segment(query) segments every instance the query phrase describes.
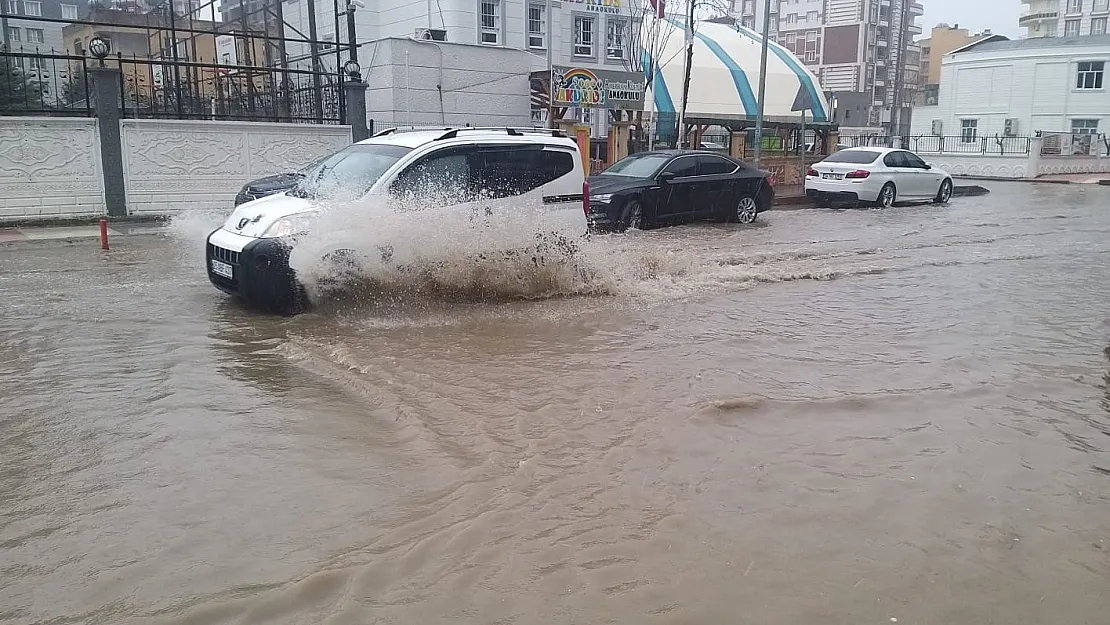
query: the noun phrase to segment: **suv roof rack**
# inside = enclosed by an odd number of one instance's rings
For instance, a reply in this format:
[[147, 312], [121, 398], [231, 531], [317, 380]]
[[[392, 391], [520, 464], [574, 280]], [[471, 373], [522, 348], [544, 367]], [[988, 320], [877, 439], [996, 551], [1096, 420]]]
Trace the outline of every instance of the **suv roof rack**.
[[441, 140], [457, 138], [459, 132], [477, 131], [494, 132], [504, 132], [511, 136], [522, 136], [527, 133], [532, 134], [547, 134], [553, 137], [563, 138], [567, 136], [562, 130], [532, 127], [468, 127], [444, 129], [447, 131], [434, 140]]
[[400, 126], [382, 130], [372, 135], [375, 137], [379, 137], [402, 132], [413, 132], [437, 130], [445, 131], [453, 129], [452, 127], [442, 126]]

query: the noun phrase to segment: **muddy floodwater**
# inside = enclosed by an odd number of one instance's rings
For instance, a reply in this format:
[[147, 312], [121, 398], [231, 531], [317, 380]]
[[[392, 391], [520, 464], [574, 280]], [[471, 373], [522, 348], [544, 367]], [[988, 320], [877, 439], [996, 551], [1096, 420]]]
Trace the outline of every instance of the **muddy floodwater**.
[[589, 276], [529, 275], [524, 267], [457, 267], [436, 283], [364, 287], [305, 316], [275, 319], [246, 311], [210, 286], [203, 273], [204, 216], [178, 219], [163, 236], [119, 237], [106, 255], [92, 241], [0, 245], [0, 623], [13, 624], [723, 624], [1103, 625], [1110, 616], [1110, 187], [986, 183], [993, 194], [936, 205], [877, 210], [773, 211], [752, 226], [700, 225], [597, 238], [582, 252]]

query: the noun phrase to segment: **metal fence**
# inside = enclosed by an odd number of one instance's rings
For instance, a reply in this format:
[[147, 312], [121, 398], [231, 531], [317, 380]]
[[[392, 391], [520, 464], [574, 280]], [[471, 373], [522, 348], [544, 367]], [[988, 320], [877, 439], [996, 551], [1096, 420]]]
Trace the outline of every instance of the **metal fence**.
[[226, 65], [181, 61], [127, 59], [121, 57], [116, 60], [122, 74], [120, 99], [124, 117], [149, 118], [233, 120], [333, 124], [344, 123], [341, 84], [337, 75], [295, 69]]
[[[124, 118], [202, 119], [334, 124], [345, 123], [340, 76], [331, 73], [289, 68], [228, 65], [156, 59], [128, 58], [117, 55], [104, 63], [121, 71], [119, 103]], [[90, 85], [87, 69], [99, 65], [98, 61], [86, 57], [52, 53], [0, 52], [0, 115], [91, 116]]]
[[1048, 156], [1097, 156], [1110, 155], [1110, 135], [1104, 134], [1042, 133], [1042, 141], [1041, 154]]
[[92, 116], [89, 95], [90, 84], [86, 71], [89, 60], [85, 57], [51, 53], [47, 54], [35, 54], [0, 52], [0, 114], [13, 115]]
[[903, 146], [911, 151], [923, 153], [977, 154], [1010, 155], [1026, 155], [1030, 153], [1031, 137], [1025, 136], [979, 136], [969, 135], [946, 136], [924, 135], [904, 137]]

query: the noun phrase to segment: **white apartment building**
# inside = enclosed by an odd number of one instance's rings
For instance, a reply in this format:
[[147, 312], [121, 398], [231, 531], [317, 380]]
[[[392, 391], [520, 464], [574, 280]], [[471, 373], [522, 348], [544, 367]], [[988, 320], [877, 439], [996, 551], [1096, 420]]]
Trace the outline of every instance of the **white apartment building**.
[[1070, 37], [1090, 35], [1101, 35], [1109, 33], [1108, 24], [1110, 17], [1110, 0], [1021, 0], [1029, 9], [1019, 19], [1019, 26], [1025, 28], [1027, 38], [1055, 37]]
[[[642, 16], [641, 0], [549, 0], [527, 0], [439, 0], [424, 2], [381, 0], [356, 9], [355, 21], [360, 63], [370, 87], [367, 111], [381, 123], [508, 123], [523, 125], [533, 122], [529, 92], [529, 73], [547, 69], [550, 45], [552, 65], [627, 73], [643, 79], [639, 63], [639, 42], [633, 40]], [[288, 0], [281, 5], [288, 37], [307, 37], [311, 34], [310, 13], [314, 10], [316, 39], [347, 43], [346, 16], [336, 17], [334, 1]], [[289, 44], [290, 65], [308, 66], [310, 56], [307, 44]], [[572, 112], [592, 125], [596, 136], [605, 136], [605, 115]], [[331, 69], [347, 55], [330, 49], [320, 56], [320, 65]], [[406, 93], [412, 96], [411, 106], [405, 106]], [[417, 98], [416, 90], [425, 91], [425, 97]]]
[[[923, 32], [917, 20], [925, 12], [919, 0], [772, 0], [769, 15], [770, 36], [793, 52], [818, 76], [825, 91], [834, 94], [866, 94], [867, 120], [851, 119], [847, 124], [857, 126], [877, 126], [890, 123], [896, 100], [897, 83], [902, 84], [903, 125], [912, 104], [914, 90], [918, 81], [920, 51], [912, 39]], [[763, 27], [765, 0], [730, 0], [733, 14], [742, 24], [759, 32]], [[900, 82], [897, 69], [903, 68]]]
[[1071, 134], [1078, 137], [1110, 134], [1110, 34], [1064, 38], [1034, 38], [1012, 41], [998, 35], [970, 44], [947, 55], [943, 59], [937, 105], [917, 108], [910, 135], [935, 135], [959, 137], [962, 142], [974, 144], [984, 137], [1031, 136], [1038, 132]]

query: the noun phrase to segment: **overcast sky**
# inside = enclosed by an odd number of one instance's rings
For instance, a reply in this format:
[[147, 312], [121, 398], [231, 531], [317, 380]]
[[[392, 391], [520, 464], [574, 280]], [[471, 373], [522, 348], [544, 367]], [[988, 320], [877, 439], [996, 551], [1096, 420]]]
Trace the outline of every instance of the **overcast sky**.
[[973, 33], [988, 29], [997, 34], [1002, 34], [1015, 39], [1021, 36], [1025, 29], [1018, 28], [1017, 21], [1021, 13], [1028, 9], [1028, 5], [1023, 5], [1020, 0], [921, 0], [925, 13], [920, 22], [923, 28], [923, 36], [927, 37], [932, 27], [941, 22], [951, 25], [958, 23], [961, 28], [969, 28]]

